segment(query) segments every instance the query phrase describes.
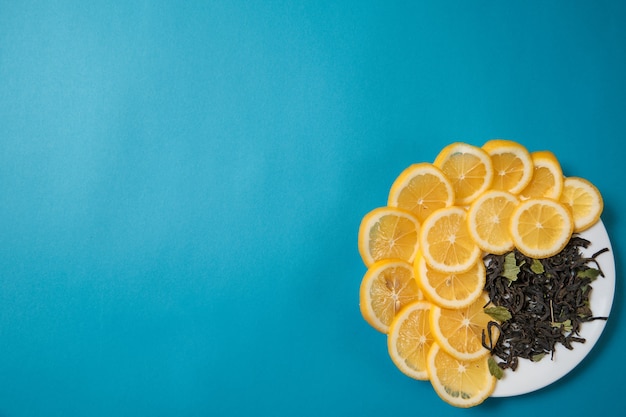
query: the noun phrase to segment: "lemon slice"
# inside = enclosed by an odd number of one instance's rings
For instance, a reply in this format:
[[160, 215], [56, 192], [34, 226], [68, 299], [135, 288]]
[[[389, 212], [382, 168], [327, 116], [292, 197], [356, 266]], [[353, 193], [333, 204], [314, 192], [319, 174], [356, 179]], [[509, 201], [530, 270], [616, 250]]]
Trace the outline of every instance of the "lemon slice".
[[490, 374], [487, 356], [475, 360], [467, 361], [457, 359], [445, 352], [437, 343], [433, 343], [427, 357], [427, 366], [432, 386], [441, 399], [454, 406], [462, 408], [472, 407], [480, 404], [494, 392], [496, 384], [496, 378]]
[[521, 202], [512, 213], [511, 217], [510, 230], [513, 241], [518, 250], [527, 256], [538, 259], [554, 256], [564, 248], [570, 239], [573, 231], [574, 225], [573, 217], [569, 209], [563, 204], [555, 200], [547, 198], [533, 198]]
[[[482, 345], [482, 333], [487, 331], [487, 324], [494, 319], [483, 311], [485, 306], [489, 304], [489, 297], [484, 291], [474, 302], [465, 308], [457, 309], [449, 309], [434, 305], [431, 309], [431, 329], [436, 342], [449, 354], [460, 360], [473, 360], [489, 354], [489, 350]], [[496, 339], [499, 335], [496, 328], [491, 333]]]
[[383, 333], [387, 333], [389, 326], [397, 312], [404, 306], [414, 301], [422, 300], [423, 296], [414, 277], [412, 265], [404, 260], [382, 260], [375, 263], [368, 269], [362, 280], [360, 288], [360, 310], [365, 320], [377, 330]]
[[415, 261], [415, 276], [418, 283], [426, 298], [439, 306], [452, 309], [464, 308], [474, 302], [483, 292], [486, 280], [486, 270], [483, 262], [476, 262], [468, 271], [459, 273], [450, 273], [440, 272], [429, 267], [419, 252]]
[[519, 202], [518, 198], [514, 195], [506, 191], [492, 190], [488, 190], [480, 196], [474, 201], [468, 210], [468, 229], [470, 234], [478, 246], [485, 252], [495, 254], [503, 254], [513, 249], [514, 245], [510, 232], [509, 225], [511, 215], [513, 211], [517, 206]]
[[603, 200], [600, 192], [592, 183], [585, 179], [577, 177], [567, 177], [564, 181], [563, 190], [560, 197], [560, 201], [570, 207], [573, 215], [574, 223], [574, 232], [581, 232], [587, 229], [596, 223], [600, 218], [603, 208]]
[[394, 182], [391, 187], [388, 199], [388, 206], [401, 208], [410, 211], [417, 217], [418, 221], [423, 222], [427, 216], [437, 209], [452, 205], [454, 201], [454, 194], [452, 185], [448, 179], [440, 169], [429, 163], [418, 163], [410, 166], [401, 173]]
[[520, 198], [525, 199], [531, 198], [546, 197], [555, 199], [559, 199], [561, 193], [563, 188], [563, 175], [561, 167], [555, 155], [549, 151], [539, 151], [530, 153], [533, 161], [533, 175], [531, 180], [527, 186], [519, 193]]
[[481, 252], [469, 233], [467, 225], [467, 215], [465, 209], [455, 206], [451, 206], [433, 212], [423, 223], [420, 233], [420, 248], [427, 263], [433, 268], [442, 272], [454, 273], [467, 271], [479, 260]]
[[531, 156], [527, 149], [522, 145], [514, 141], [499, 139], [494, 139], [485, 143], [482, 147], [490, 156], [493, 164], [494, 178], [491, 188], [510, 192], [516, 194], [528, 185], [532, 178], [534, 166]]
[[390, 326], [387, 340], [388, 350], [390, 357], [399, 370], [409, 377], [420, 380], [425, 380], [429, 377], [426, 363], [427, 355], [433, 342], [433, 340], [430, 330], [429, 318], [431, 303], [424, 301], [419, 301], [410, 304], [403, 308], [396, 316]]
[[449, 145], [442, 149], [436, 158], [433, 164], [442, 170], [445, 175], [451, 182], [454, 190], [455, 198], [455, 204], [460, 206], [469, 204], [480, 194], [490, 187], [493, 179], [493, 167], [491, 159], [486, 151], [478, 147], [468, 144], [460, 142], [456, 142]]
[[384, 259], [401, 259], [413, 263], [418, 247], [418, 238], [420, 227], [418, 220], [412, 213], [401, 209], [389, 207], [381, 207], [373, 210], [364, 216], [361, 222], [358, 235], [358, 246], [360, 254], [366, 266], [371, 266], [374, 262]]

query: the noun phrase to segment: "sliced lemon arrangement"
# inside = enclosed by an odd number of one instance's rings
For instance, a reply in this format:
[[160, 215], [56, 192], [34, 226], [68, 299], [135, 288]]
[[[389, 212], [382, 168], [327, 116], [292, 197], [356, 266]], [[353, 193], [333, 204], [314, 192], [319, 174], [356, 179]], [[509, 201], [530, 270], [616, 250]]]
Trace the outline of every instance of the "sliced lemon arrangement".
[[362, 218], [358, 234], [358, 251], [367, 269], [360, 286], [360, 310], [366, 322], [380, 332], [386, 334], [389, 356], [399, 370], [413, 379], [430, 381], [436, 393], [446, 402], [457, 407], [470, 407], [480, 404], [494, 392], [497, 379], [490, 372], [490, 351], [485, 346], [484, 335], [498, 339], [498, 326], [488, 326], [489, 322], [497, 321], [487, 313], [490, 298], [485, 291], [486, 271], [483, 256], [487, 254], [504, 254], [515, 248], [527, 256], [538, 259], [554, 256], [566, 246], [573, 234], [586, 230], [598, 222], [603, 210], [602, 196], [595, 186], [583, 178], [564, 176], [556, 156], [550, 151], [529, 152], [523, 145], [511, 140], [496, 139], [485, 142], [481, 147], [457, 141], [443, 148], [433, 161], [416, 163], [403, 170], [391, 185], [386, 206], [373, 209]]

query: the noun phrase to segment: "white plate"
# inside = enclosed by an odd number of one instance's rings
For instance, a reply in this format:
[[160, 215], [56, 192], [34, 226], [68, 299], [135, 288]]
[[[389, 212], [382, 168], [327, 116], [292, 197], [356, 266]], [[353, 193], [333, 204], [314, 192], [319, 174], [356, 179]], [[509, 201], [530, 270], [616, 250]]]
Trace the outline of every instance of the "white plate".
[[[540, 389], [553, 383], [563, 377], [576, 367], [587, 355], [592, 349], [598, 340], [606, 325], [606, 320], [595, 320], [581, 324], [580, 336], [586, 339], [585, 343], [572, 343], [574, 349], [570, 350], [559, 344], [555, 350], [553, 361], [547, 354], [540, 362], [533, 362], [529, 360], [520, 358], [518, 367], [515, 371], [505, 370], [503, 378], [498, 381], [492, 397], [506, 397], [524, 394]], [[612, 306], [615, 289], [615, 266], [613, 253], [608, 234], [603, 223], [600, 221], [593, 226], [579, 235], [590, 241], [590, 246], [582, 251], [586, 256], [590, 256], [594, 253], [604, 248], [609, 248], [609, 252], [603, 253], [596, 258], [605, 276], [600, 276], [591, 284], [593, 289], [590, 298], [590, 306], [594, 316], [608, 317]]]

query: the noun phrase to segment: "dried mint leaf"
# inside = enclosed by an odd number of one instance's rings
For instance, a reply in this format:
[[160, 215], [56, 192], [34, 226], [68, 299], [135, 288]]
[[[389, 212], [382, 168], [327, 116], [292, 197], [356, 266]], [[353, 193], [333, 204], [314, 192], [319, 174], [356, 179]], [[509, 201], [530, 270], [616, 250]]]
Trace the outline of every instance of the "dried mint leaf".
[[505, 257], [503, 269], [502, 276], [508, 279], [512, 282], [517, 280], [520, 270], [520, 266], [518, 266], [516, 260], [514, 252], [509, 252]]
[[545, 357], [545, 353], [538, 353], [540, 354], [536, 354], [531, 357], [531, 361], [536, 362], [538, 362]]
[[588, 278], [592, 280], [595, 280], [600, 274], [600, 270], [594, 268], [590, 268], [588, 269], [579, 271], [576, 275], [579, 278]]
[[572, 320], [568, 319], [562, 322], [553, 322], [552, 321], [551, 326], [557, 328], [561, 328], [564, 332], [569, 333], [573, 330], [573, 326], [571, 321]]
[[533, 260], [530, 267], [531, 271], [535, 273], [536, 274], [543, 274], [545, 271], [543, 264], [537, 259], [533, 259]]
[[503, 376], [503, 371], [492, 356], [491, 355], [488, 359], [488, 367], [490, 374], [494, 376], [498, 380], [502, 378]]
[[484, 308], [484, 312], [496, 320], [503, 322], [509, 320], [512, 316], [510, 312], [506, 307], [500, 306], [496, 306], [494, 307], [490, 307]]

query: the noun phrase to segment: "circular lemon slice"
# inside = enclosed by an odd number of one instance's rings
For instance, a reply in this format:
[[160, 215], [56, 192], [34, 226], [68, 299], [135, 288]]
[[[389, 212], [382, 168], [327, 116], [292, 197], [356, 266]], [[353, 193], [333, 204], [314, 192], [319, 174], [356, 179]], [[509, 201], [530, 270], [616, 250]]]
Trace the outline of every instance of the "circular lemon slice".
[[478, 359], [469, 361], [457, 359], [445, 352], [437, 343], [433, 343], [427, 357], [427, 366], [432, 386], [441, 399], [454, 406], [462, 408], [472, 407], [480, 404], [494, 392], [496, 384], [496, 378], [490, 374], [487, 357], [482, 357]]
[[513, 241], [518, 250], [527, 256], [538, 259], [554, 256], [564, 248], [570, 239], [574, 228], [574, 222], [570, 210], [563, 204], [555, 200], [547, 198], [533, 198], [521, 202], [515, 209], [511, 215], [510, 230]]
[[412, 165], [403, 171], [392, 184], [388, 198], [388, 206], [401, 208], [411, 212], [417, 217], [418, 221], [423, 222], [427, 216], [437, 209], [449, 206], [454, 203], [454, 193], [451, 182], [449, 180], [440, 169], [429, 163], [419, 163]]
[[419, 301], [410, 304], [403, 308], [396, 316], [392, 322], [389, 331], [387, 339], [388, 351], [391, 359], [401, 372], [412, 378], [420, 380], [425, 380], [429, 378], [426, 362], [428, 353], [433, 342], [433, 338], [430, 329], [429, 318], [431, 303], [424, 301]]
[[560, 197], [561, 192], [563, 188], [563, 175], [561, 167], [555, 155], [549, 151], [539, 151], [530, 153], [533, 163], [533, 173], [532, 178], [528, 185], [519, 193], [521, 199], [545, 197], [556, 199]]
[[403, 260], [392, 259], [379, 261], [369, 267], [362, 280], [360, 288], [360, 308], [363, 318], [375, 329], [383, 333], [387, 333], [390, 325], [397, 312], [404, 306], [412, 302], [423, 299], [422, 293], [418, 286], [414, 276], [412, 265]]
[[413, 263], [418, 247], [418, 240], [420, 225], [416, 217], [411, 213], [401, 209], [390, 207], [381, 207], [373, 210], [364, 216], [361, 222], [358, 234], [358, 244], [359, 252], [366, 266], [371, 266], [374, 262], [384, 259], [401, 259]]
[[522, 145], [514, 141], [499, 139], [494, 139], [485, 143], [482, 147], [490, 156], [492, 161], [494, 173], [494, 178], [491, 188], [510, 192], [516, 194], [528, 185], [532, 178], [534, 166], [531, 156], [527, 149]]
[[420, 248], [427, 263], [433, 268], [442, 272], [454, 273], [467, 271], [480, 259], [481, 251], [469, 233], [467, 225], [467, 214], [464, 209], [456, 206], [451, 206], [433, 212], [423, 223], [420, 233]]
[[449, 145], [442, 149], [436, 158], [433, 164], [442, 170], [445, 175], [451, 182], [454, 190], [455, 200], [455, 204], [461, 206], [470, 204], [475, 198], [490, 187], [492, 183], [494, 174], [492, 162], [488, 153], [481, 148], [468, 144], [460, 142], [456, 142]]
[[513, 249], [514, 243], [510, 233], [509, 226], [510, 218], [513, 211], [519, 203], [518, 197], [506, 191], [492, 190], [488, 190], [476, 199], [468, 209], [468, 229], [470, 234], [478, 246], [485, 252], [495, 254], [503, 254]]
[[483, 262], [476, 262], [468, 271], [459, 273], [448, 273], [437, 271], [429, 266], [419, 252], [415, 261], [415, 276], [418, 283], [426, 298], [439, 306], [451, 309], [457, 309], [466, 307], [475, 301], [483, 292], [486, 280], [486, 270]]
[[[465, 308], [457, 309], [449, 309], [434, 305], [431, 309], [431, 329], [436, 342], [449, 354], [460, 360], [473, 360], [489, 354], [489, 350], [482, 345], [482, 338], [483, 332], [487, 332], [487, 324], [494, 319], [483, 311], [489, 303], [489, 297], [484, 291], [474, 302]], [[496, 328], [491, 333], [496, 339], [499, 335]]]
[[577, 177], [567, 177], [564, 181], [563, 189], [560, 197], [560, 201], [570, 207], [573, 215], [574, 223], [574, 232], [581, 232], [587, 229], [596, 223], [600, 218], [603, 208], [603, 199], [600, 192], [592, 183], [585, 179]]

